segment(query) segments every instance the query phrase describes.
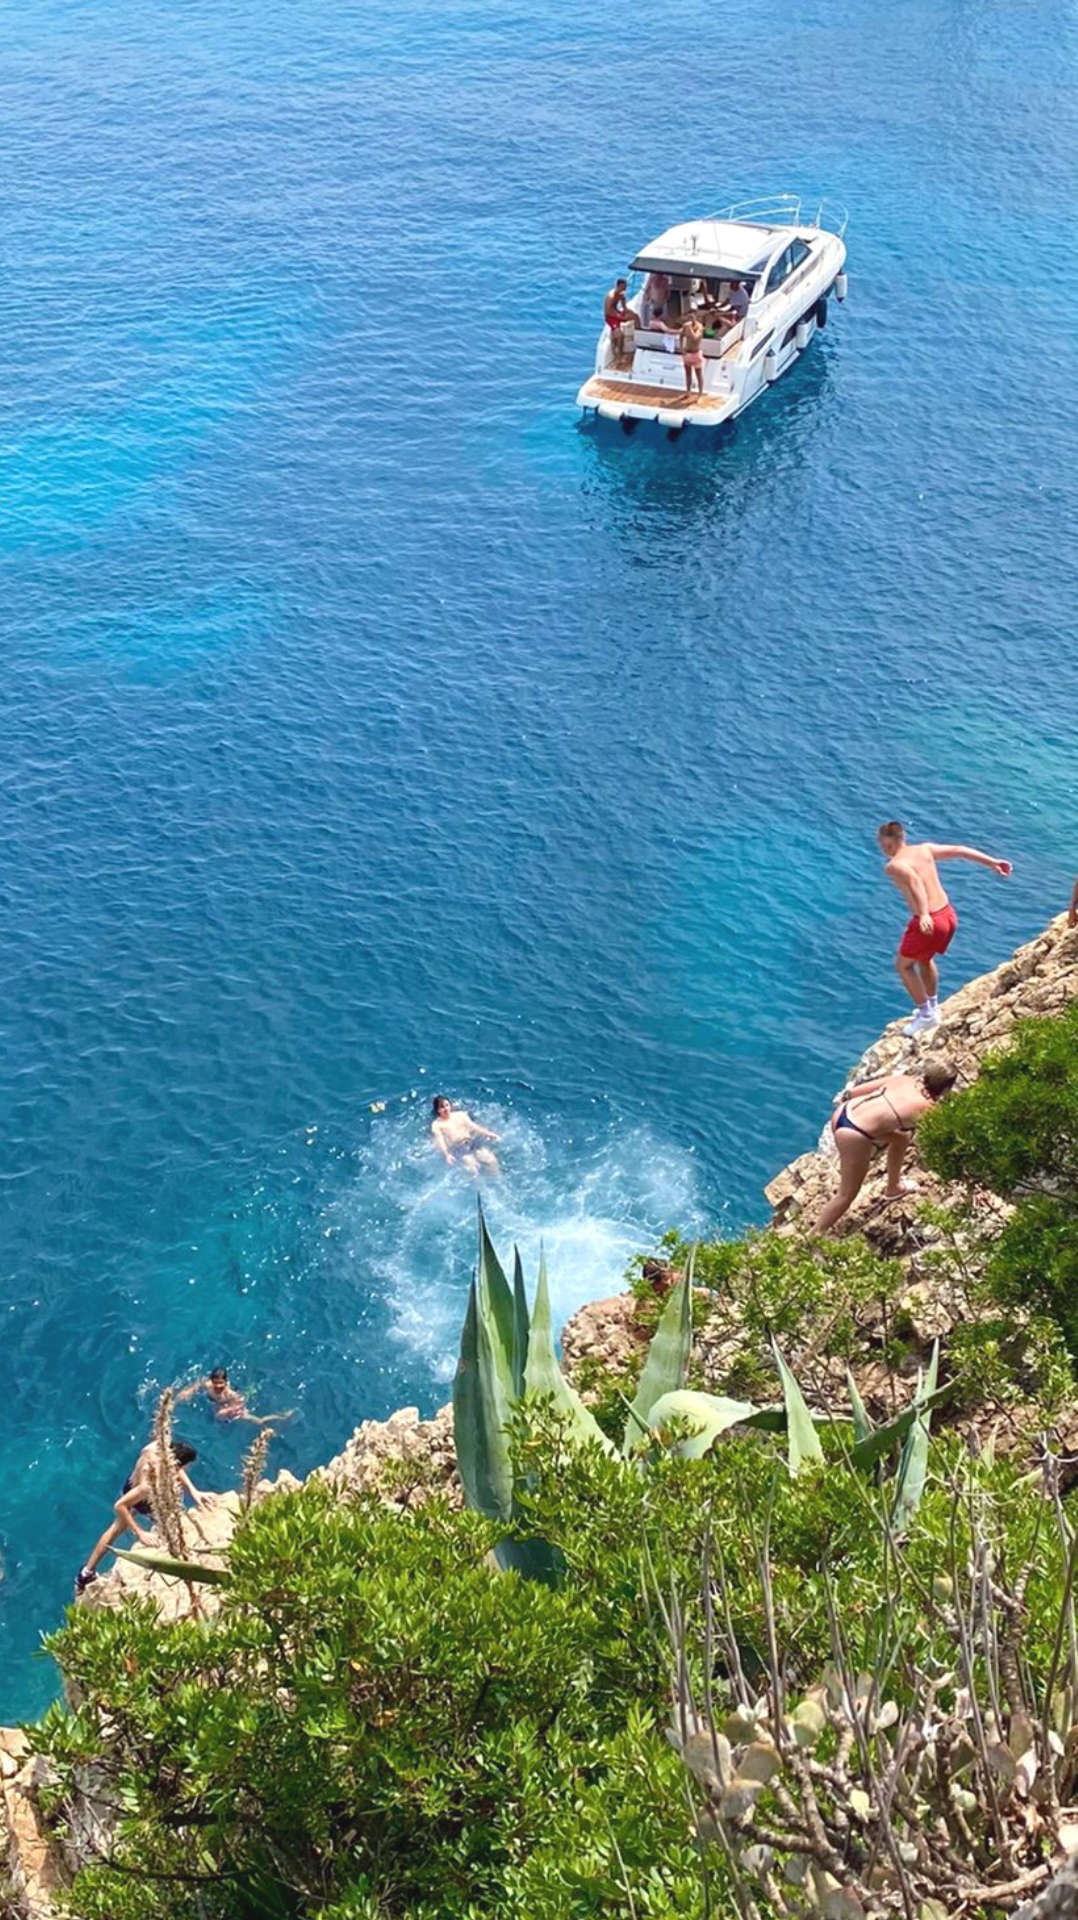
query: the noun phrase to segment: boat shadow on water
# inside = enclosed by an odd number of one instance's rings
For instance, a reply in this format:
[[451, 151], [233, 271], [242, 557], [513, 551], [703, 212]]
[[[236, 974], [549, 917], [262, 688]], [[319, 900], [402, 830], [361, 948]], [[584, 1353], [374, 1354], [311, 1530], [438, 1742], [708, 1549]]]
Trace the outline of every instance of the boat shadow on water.
[[713, 501], [715, 469], [721, 461], [729, 478], [750, 481], [765, 461], [769, 471], [802, 463], [807, 436], [819, 431], [822, 405], [835, 392], [830, 363], [832, 346], [821, 341], [739, 418], [714, 430], [690, 426], [672, 430], [651, 421], [632, 422], [633, 431], [626, 434], [623, 423], [584, 415], [577, 428], [591, 455], [590, 478], [604, 488], [608, 481], [639, 504], [669, 508], [674, 489], [683, 508], [698, 494], [700, 504]]

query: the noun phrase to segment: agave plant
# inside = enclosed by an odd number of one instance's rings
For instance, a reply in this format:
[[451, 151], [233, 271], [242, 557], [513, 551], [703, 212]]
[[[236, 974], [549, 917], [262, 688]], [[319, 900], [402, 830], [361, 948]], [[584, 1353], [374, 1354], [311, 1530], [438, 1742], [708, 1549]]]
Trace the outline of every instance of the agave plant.
[[[616, 1449], [560, 1368], [555, 1349], [545, 1259], [541, 1253], [534, 1302], [529, 1313], [520, 1254], [515, 1249], [512, 1286], [498, 1258], [480, 1207], [478, 1217], [478, 1258], [470, 1288], [453, 1391], [454, 1432], [459, 1472], [468, 1505], [493, 1519], [510, 1522], [519, 1510], [509, 1435], [511, 1418], [527, 1397], [548, 1399], [561, 1417], [571, 1445], [594, 1445], [612, 1456]], [[654, 1336], [629, 1414], [623, 1450], [627, 1457], [651, 1441], [649, 1417], [654, 1403], [683, 1383], [691, 1344], [691, 1273], [687, 1273], [671, 1292]], [[545, 1543], [504, 1541], [497, 1550], [498, 1564], [541, 1578], [554, 1572], [553, 1555]]]
[[[459, 1472], [468, 1505], [493, 1519], [510, 1523], [520, 1511], [510, 1439], [511, 1420], [527, 1398], [547, 1397], [563, 1419], [569, 1444], [597, 1446], [612, 1456], [617, 1450], [563, 1373], [555, 1352], [545, 1260], [541, 1254], [534, 1302], [529, 1315], [520, 1253], [515, 1250], [512, 1286], [498, 1258], [479, 1207], [478, 1258], [469, 1294], [453, 1391], [454, 1430]], [[662, 1446], [686, 1458], [701, 1458], [720, 1435], [737, 1426], [786, 1432], [790, 1476], [824, 1464], [819, 1428], [830, 1416], [812, 1414], [782, 1354], [774, 1349], [783, 1402], [767, 1407], [684, 1388], [691, 1349], [693, 1259], [669, 1295], [654, 1334], [626, 1420], [620, 1456], [629, 1464], [641, 1466]], [[854, 1428], [853, 1463], [867, 1471], [902, 1446], [896, 1481], [895, 1532], [903, 1532], [915, 1512], [924, 1484], [931, 1410], [948, 1389], [937, 1389], [938, 1348], [907, 1409], [883, 1426], [873, 1427], [853, 1380], [849, 1378]], [[544, 1543], [503, 1541], [497, 1551], [498, 1564], [547, 1579], [555, 1572], [554, 1557]]]
[[[652, 1404], [649, 1419], [651, 1432], [683, 1457], [700, 1458], [721, 1434], [736, 1426], [786, 1431], [791, 1478], [824, 1461], [819, 1428], [831, 1422], [831, 1416], [810, 1413], [797, 1381], [776, 1345], [773, 1350], [783, 1394], [782, 1406], [761, 1408], [701, 1391], [673, 1390]], [[919, 1374], [914, 1394], [904, 1410], [881, 1427], [872, 1425], [851, 1373], [847, 1375], [855, 1440], [848, 1454], [853, 1465], [868, 1471], [901, 1446], [895, 1481], [896, 1488], [893, 1523], [896, 1534], [905, 1532], [914, 1516], [924, 1488], [932, 1410], [951, 1390], [950, 1384], [938, 1387], [939, 1348], [936, 1342], [926, 1374]]]

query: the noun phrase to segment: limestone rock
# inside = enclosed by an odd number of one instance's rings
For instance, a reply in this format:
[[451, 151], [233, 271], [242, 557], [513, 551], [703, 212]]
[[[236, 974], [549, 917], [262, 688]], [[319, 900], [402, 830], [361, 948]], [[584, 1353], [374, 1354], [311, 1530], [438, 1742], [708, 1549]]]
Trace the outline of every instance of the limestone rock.
[[441, 1494], [455, 1507], [463, 1506], [463, 1493], [457, 1471], [451, 1406], [445, 1406], [430, 1420], [422, 1420], [414, 1407], [398, 1410], [385, 1421], [363, 1421], [340, 1454], [318, 1473], [339, 1494], [376, 1492], [390, 1504], [406, 1507], [433, 1493]]
[[631, 1293], [622, 1293], [609, 1298], [587, 1303], [574, 1314], [563, 1330], [561, 1345], [563, 1366], [571, 1378], [586, 1359], [614, 1373], [622, 1372], [639, 1353], [643, 1337], [637, 1319], [637, 1301]]
[[52, 1895], [68, 1884], [70, 1877], [60, 1851], [49, 1831], [38, 1804], [37, 1791], [43, 1780], [45, 1763], [40, 1757], [27, 1754], [24, 1737], [15, 1729], [4, 1729], [5, 1758], [24, 1756], [13, 1774], [0, 1777], [0, 1911], [13, 1920], [48, 1920], [53, 1911]]

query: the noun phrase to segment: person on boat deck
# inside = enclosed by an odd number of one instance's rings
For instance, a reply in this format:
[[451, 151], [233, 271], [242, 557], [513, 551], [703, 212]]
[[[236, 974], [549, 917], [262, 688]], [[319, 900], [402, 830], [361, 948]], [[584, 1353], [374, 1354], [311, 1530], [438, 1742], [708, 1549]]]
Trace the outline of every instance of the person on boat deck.
[[[102, 1558], [127, 1531], [133, 1532], [140, 1543], [146, 1546], [154, 1545], [153, 1537], [139, 1523], [137, 1516], [153, 1518], [153, 1468], [156, 1447], [151, 1443], [143, 1448], [114, 1506], [115, 1520], [99, 1539], [91, 1554], [78, 1573], [75, 1585], [76, 1594], [81, 1594], [97, 1577], [96, 1569]], [[171, 1450], [179, 1495], [188, 1494], [196, 1510], [213, 1497], [195, 1489], [185, 1469], [197, 1459], [197, 1451], [185, 1442], [172, 1441]], [[193, 1514], [194, 1523], [203, 1540], [208, 1543], [206, 1534]]]
[[846, 1089], [830, 1123], [839, 1161], [840, 1177], [838, 1190], [818, 1215], [815, 1232], [826, 1235], [849, 1208], [862, 1187], [875, 1153], [887, 1147], [887, 1175], [884, 1203], [896, 1199], [909, 1190], [899, 1177], [918, 1120], [952, 1090], [957, 1077], [955, 1068], [941, 1055], [927, 1059], [919, 1075], [898, 1073]]
[[739, 280], [735, 280], [730, 283], [725, 304], [717, 317], [717, 324], [725, 330], [731, 328], [744, 318], [748, 310], [749, 300], [748, 292]]
[[641, 301], [641, 313], [642, 323], [645, 328], [653, 326], [656, 318], [661, 320], [670, 294], [670, 278], [665, 272], [655, 271], [648, 274], [643, 290]]
[[619, 277], [605, 296], [604, 305], [604, 321], [614, 334], [618, 332], [628, 316], [626, 293], [628, 283], [624, 277]]
[[958, 925], [957, 916], [940, 880], [936, 862], [948, 859], [963, 859], [992, 870], [1002, 877], [1010, 877], [1013, 864], [966, 846], [934, 843], [908, 844], [902, 823], [894, 819], [879, 827], [876, 840], [885, 858], [885, 871], [913, 910], [895, 957], [895, 967], [916, 1008], [904, 1032], [912, 1037], [940, 1025], [937, 958], [947, 951]]
[[501, 1171], [498, 1159], [490, 1149], [480, 1144], [484, 1141], [497, 1142], [499, 1137], [495, 1132], [480, 1125], [462, 1108], [454, 1108], [446, 1096], [435, 1096], [432, 1103], [433, 1113], [431, 1132], [434, 1144], [448, 1165], [461, 1167], [476, 1179], [482, 1169], [496, 1175]]
[[692, 394], [694, 374], [700, 394], [703, 395], [703, 359], [702, 344], [704, 331], [702, 321], [693, 314], [686, 321], [680, 331], [680, 345], [685, 377], [685, 392], [687, 397]]

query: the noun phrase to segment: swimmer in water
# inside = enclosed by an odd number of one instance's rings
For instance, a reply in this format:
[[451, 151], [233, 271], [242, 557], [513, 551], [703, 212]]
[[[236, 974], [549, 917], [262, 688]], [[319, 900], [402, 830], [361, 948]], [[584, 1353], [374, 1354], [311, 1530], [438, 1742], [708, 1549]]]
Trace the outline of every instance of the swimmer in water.
[[499, 1136], [494, 1132], [481, 1126], [462, 1108], [454, 1108], [446, 1096], [435, 1096], [432, 1103], [433, 1113], [431, 1132], [435, 1146], [449, 1166], [460, 1166], [475, 1179], [484, 1170], [496, 1175], [500, 1172], [500, 1165], [494, 1153], [479, 1143], [483, 1141], [498, 1142]]
[[244, 1420], [254, 1424], [264, 1425], [292, 1417], [293, 1410], [259, 1416], [250, 1411], [243, 1396], [232, 1386], [226, 1368], [219, 1367], [212, 1370], [209, 1375], [196, 1381], [175, 1393], [174, 1405], [190, 1399], [203, 1391], [214, 1406], [217, 1418], [231, 1421]]
[[[156, 1545], [153, 1536], [140, 1525], [137, 1516], [153, 1519], [153, 1491], [152, 1476], [155, 1448], [152, 1442], [143, 1448], [114, 1506], [116, 1519], [99, 1539], [92, 1553], [77, 1575], [75, 1589], [77, 1596], [98, 1578], [96, 1568], [105, 1555], [126, 1532], [133, 1532], [139, 1542], [148, 1547]], [[171, 1445], [178, 1489], [189, 1496], [196, 1510], [212, 1497], [195, 1489], [185, 1469], [197, 1459], [196, 1450], [185, 1442], [173, 1441]], [[209, 1540], [193, 1515], [196, 1528], [207, 1545]]]

